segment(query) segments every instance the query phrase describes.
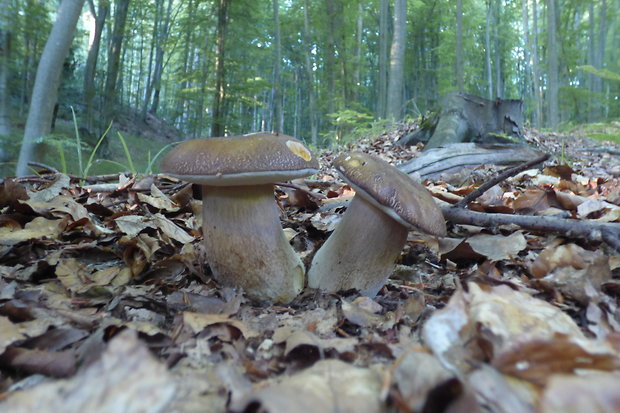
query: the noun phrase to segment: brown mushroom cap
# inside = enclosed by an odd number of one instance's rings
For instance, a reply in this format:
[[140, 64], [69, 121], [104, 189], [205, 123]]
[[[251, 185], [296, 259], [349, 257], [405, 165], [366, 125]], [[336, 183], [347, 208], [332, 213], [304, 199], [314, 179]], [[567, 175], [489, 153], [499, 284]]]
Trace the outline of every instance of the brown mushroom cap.
[[389, 216], [409, 229], [417, 228], [432, 235], [442, 236], [446, 234], [445, 220], [440, 209], [435, 203], [432, 196], [425, 187], [388, 163], [375, 156], [356, 151], [351, 153], [340, 155], [333, 164], [346, 182], [356, 191], [356, 195], [360, 196], [380, 209]]
[[161, 170], [174, 177], [190, 182], [205, 185], [222, 186], [251, 185], [273, 183], [279, 181], [295, 179], [316, 173], [318, 169], [318, 161], [301, 141], [290, 136], [273, 133], [256, 133], [251, 135], [189, 140], [173, 148], [165, 157], [161, 163]]

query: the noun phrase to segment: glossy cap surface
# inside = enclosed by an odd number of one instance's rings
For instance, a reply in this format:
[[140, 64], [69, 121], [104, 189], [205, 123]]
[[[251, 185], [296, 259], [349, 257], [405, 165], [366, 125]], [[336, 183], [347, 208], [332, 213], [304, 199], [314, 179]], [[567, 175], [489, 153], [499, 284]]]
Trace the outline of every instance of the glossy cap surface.
[[433, 235], [442, 236], [446, 234], [445, 220], [440, 208], [436, 204], [431, 194], [424, 186], [410, 178], [409, 176], [378, 157], [358, 151], [341, 155], [334, 161], [334, 166], [344, 179], [356, 192], [356, 196], [360, 196], [380, 209], [395, 220], [410, 229], [416, 228]]
[[184, 142], [173, 148], [164, 158], [161, 163], [162, 172], [182, 180], [203, 185], [226, 186], [265, 184], [305, 177], [318, 171], [318, 160], [302, 142], [295, 138], [286, 135], [274, 133], [257, 133], [243, 136], [197, 139]]

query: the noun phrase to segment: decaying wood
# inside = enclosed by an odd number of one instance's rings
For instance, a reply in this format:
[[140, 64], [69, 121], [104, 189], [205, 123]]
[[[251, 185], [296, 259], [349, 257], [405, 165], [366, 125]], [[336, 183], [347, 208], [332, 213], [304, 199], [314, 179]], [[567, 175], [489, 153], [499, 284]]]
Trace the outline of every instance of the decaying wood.
[[440, 147], [452, 143], [467, 142], [490, 143], [506, 143], [513, 139], [522, 140], [523, 104], [522, 100], [509, 100], [497, 99], [492, 101], [473, 95], [457, 92], [452, 92], [447, 94], [442, 98], [439, 116], [429, 118], [418, 131], [407, 135], [400, 139], [396, 144], [403, 145], [408, 145], [419, 142], [425, 142], [427, 149]]
[[396, 166], [402, 171], [408, 174], [418, 173], [422, 177], [433, 178], [441, 174], [460, 170], [464, 167], [475, 167], [481, 165], [511, 165], [542, 157], [543, 153], [525, 145], [517, 144], [494, 144], [456, 143], [440, 148], [434, 148], [424, 152], [421, 156], [410, 161]]
[[494, 213], [483, 213], [451, 206], [441, 208], [446, 219], [455, 224], [462, 224], [486, 227], [495, 227], [501, 225], [514, 225], [527, 230], [548, 233], [555, 233], [566, 236], [580, 238], [596, 242], [604, 242], [620, 253], [620, 230], [617, 223], [605, 223], [540, 216], [506, 214]]
[[515, 167], [507, 169], [495, 177], [486, 182], [467, 195], [456, 204], [453, 206], [463, 208], [476, 199], [489, 189], [508, 178], [516, 175], [523, 171], [527, 170], [533, 166], [541, 163], [550, 158], [550, 154], [545, 154], [542, 156]]

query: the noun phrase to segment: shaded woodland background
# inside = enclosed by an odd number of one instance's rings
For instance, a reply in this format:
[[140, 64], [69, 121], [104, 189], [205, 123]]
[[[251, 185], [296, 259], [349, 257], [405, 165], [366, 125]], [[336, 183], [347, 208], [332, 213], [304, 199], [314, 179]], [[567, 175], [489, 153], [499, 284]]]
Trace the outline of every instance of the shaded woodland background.
[[[252, 1], [246, 0], [76, 0], [73, 7], [82, 8], [73, 43], [64, 62], [53, 128], [37, 141], [47, 143], [36, 157], [58, 167], [60, 151], [71, 166], [77, 132], [90, 149], [113, 123], [98, 154], [111, 159], [118, 157], [116, 131], [124, 132], [130, 147], [141, 148], [134, 161], [148, 162], [164, 144], [185, 138], [274, 130], [294, 135], [317, 147], [353, 139], [373, 128], [384, 129], [386, 120], [412, 119], [436, 108], [441, 95], [456, 89], [487, 98], [523, 98], [529, 125], [554, 129], [619, 118], [620, 50], [612, 45], [620, 44], [619, 0], [552, 0], [538, 1], [461, 0], [453, 2], [431, 0], [357, 1], [329, 0]], [[12, 174], [23, 131], [39, 60], [61, 1], [27, 0], [1, 0], [0, 41], [0, 146], [3, 150], [4, 174]]]

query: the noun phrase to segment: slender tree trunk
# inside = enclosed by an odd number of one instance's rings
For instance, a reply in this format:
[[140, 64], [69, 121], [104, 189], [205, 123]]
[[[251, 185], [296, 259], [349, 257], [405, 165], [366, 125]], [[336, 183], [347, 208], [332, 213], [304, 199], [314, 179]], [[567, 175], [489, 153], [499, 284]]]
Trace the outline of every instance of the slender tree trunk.
[[224, 135], [226, 131], [225, 124], [225, 110], [226, 88], [224, 64], [225, 62], [225, 43], [228, 20], [228, 13], [231, 0], [218, 0], [218, 17], [216, 31], [216, 53], [215, 62], [216, 70], [215, 91], [213, 99], [213, 117], [211, 131], [211, 135], [216, 137]]
[[100, 0], [98, 12], [93, 0], [88, 0], [89, 9], [95, 21], [95, 26], [92, 35], [92, 40], [89, 49], [84, 71], [83, 95], [84, 97], [84, 115], [82, 124], [87, 131], [92, 132], [94, 128], [93, 119], [93, 102], [95, 95], [95, 79], [96, 67], [100, 49], [101, 39], [105, 21], [109, 10], [109, 0]]
[[[593, 66], [599, 70], [604, 68], [604, 57], [606, 45], [607, 29], [607, 4], [606, 0], [601, 0], [599, 7], [599, 16], [597, 36], [595, 46], [593, 43]], [[595, 76], [592, 80], [592, 91], [594, 95], [594, 101], [592, 107], [592, 121], [600, 120], [603, 114], [603, 105], [602, 101], [603, 97], [603, 79], [599, 76]]]
[[[10, 51], [11, 42], [10, 39], [10, 17], [8, 14], [10, 7], [10, 0], [0, 0], [0, 137], [9, 135], [10, 131], [9, 100], [9, 89], [8, 85], [9, 73]], [[3, 148], [0, 146], [0, 161], [3, 157]]]
[[492, 8], [492, 0], [487, 0], [486, 3], [487, 10], [486, 11], [485, 43], [486, 76], [487, 78], [487, 96], [489, 100], [493, 100], [493, 83], [492, 68], [491, 45], [491, 38]]
[[559, 123], [559, 98], [558, 94], [559, 86], [559, 78], [558, 46], [556, 36], [556, 15], [555, 0], [547, 0], [547, 25], [548, 37], [547, 42], [548, 54], [547, 58], [548, 64], [548, 84], [547, 91], [548, 113], [548, 126], [555, 130]]
[[[157, 39], [157, 28], [159, 24], [159, 14], [157, 11], [153, 20], [153, 25], [151, 39], [149, 48], [149, 52], [146, 83], [144, 98], [142, 105], [142, 118], [145, 119], [148, 111], [148, 108], [152, 94], [153, 83], [152, 80], [154, 61]], [[163, 0], [159, 0], [156, 4], [156, 9], [159, 10]]]
[[387, 119], [400, 120], [401, 116], [403, 100], [403, 75], [405, 48], [406, 30], [406, 19], [407, 13], [406, 0], [395, 0], [394, 5], [394, 28], [393, 39], [391, 49], [390, 67], [387, 102]]
[[118, 80], [120, 69], [120, 62], [122, 45], [124, 37], [124, 33], [130, 0], [115, 0], [115, 4], [114, 23], [108, 50], [108, 56], [107, 75], [104, 90], [104, 103], [103, 107], [104, 119], [104, 129], [111, 122], [116, 113]]
[[530, 54], [529, 17], [527, 6], [527, 0], [522, 0], [521, 5], [522, 19], [524, 38], [524, 48], [523, 46], [524, 53], [523, 82], [524, 95], [523, 98], [528, 103], [532, 101], [533, 93], [531, 86], [531, 77]]
[[[596, 67], [595, 60], [595, 15], [594, 2], [589, 2], [589, 14], [588, 41], [587, 60], [587, 64]], [[597, 76], [591, 73], [587, 73], [587, 84], [589, 92], [588, 99], [588, 121], [593, 122], [596, 117], [596, 111], [594, 107], [596, 100], [594, 96], [595, 90], [595, 84]]]
[[463, 92], [463, 45], [462, 41], [463, 33], [463, 23], [462, 0], [457, 0], [456, 5], [456, 59], [455, 66], [456, 82], [458, 91]]
[[282, 111], [281, 80], [280, 70], [281, 64], [281, 45], [280, 32], [279, 9], [279, 0], [273, 0], [274, 37], [274, 54], [273, 77], [272, 98], [273, 102], [272, 111], [272, 131], [277, 132], [283, 132], [283, 122], [284, 120]]
[[150, 111], [152, 114], [156, 114], [158, 109], [161, 90], [161, 83], [164, 67], [164, 53], [165, 45], [169, 37], [171, 22], [172, 24], [171, 15], [173, 2], [172, 0], [168, 0], [168, 4], [166, 10], [166, 14], [160, 19], [160, 26], [157, 32], [157, 44], [155, 56], [155, 69], [152, 82], [153, 82], [153, 97]]
[[16, 170], [16, 176], [25, 176], [28, 172], [28, 164], [33, 158], [35, 152], [36, 140], [49, 134], [54, 107], [56, 103], [59, 84], [65, 58], [70, 50], [77, 22], [84, 4], [84, 0], [63, 0], [59, 8], [55, 22], [40, 59], [36, 76], [22, 144]]
[[535, 0], [532, 4], [533, 40], [533, 44], [531, 49], [532, 53], [533, 84], [535, 97], [535, 118], [536, 120], [534, 125], [540, 127], [543, 123], [543, 101], [542, 90], [540, 84], [540, 76], [539, 61], [538, 46], [539, 42], [538, 37], [538, 14], [537, 3]]
[[500, 31], [501, 7], [502, 2], [499, 0], [493, 0], [494, 4], [493, 23], [494, 45], [494, 61], [495, 74], [496, 98], [503, 98], [503, 73], [502, 62], [503, 58], [502, 54], [503, 44]]
[[308, 95], [308, 112], [310, 124], [311, 138], [311, 142], [316, 148], [318, 145], [318, 119], [315, 99], [314, 74], [311, 57], [310, 31], [308, 9], [308, 0], [304, 0], [304, 30], [303, 34], [304, 46], [306, 81], [306, 88]]
[[[187, 100], [184, 92], [190, 84], [186, 76], [180, 85], [181, 93], [178, 94], [176, 112], [174, 118], [175, 126], [185, 129], [183, 125], [186, 119], [187, 113]], [[193, 62], [193, 48], [194, 30], [185, 30], [184, 48], [182, 69], [182, 73], [189, 73], [190, 62]], [[194, 26], [194, 16], [195, 12], [194, 5], [194, 0], [189, 0], [186, 10], [187, 12], [187, 27], [190, 28]]]
[[364, 7], [361, 1], [358, 3], [357, 20], [356, 37], [355, 60], [355, 64], [353, 70], [353, 81], [354, 83], [352, 93], [352, 101], [358, 101], [359, 97], [360, 82], [361, 78], [362, 56], [362, 51], [363, 21], [363, 17]]
[[388, 26], [389, 8], [388, 0], [380, 0], [379, 21], [379, 45], [378, 68], [378, 88], [377, 111], [377, 115], [380, 119], [386, 117], [387, 100], [388, 64], [388, 52], [389, 30]]

